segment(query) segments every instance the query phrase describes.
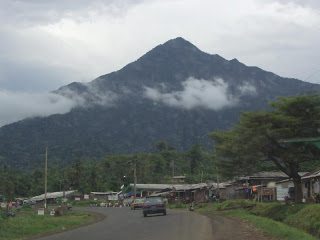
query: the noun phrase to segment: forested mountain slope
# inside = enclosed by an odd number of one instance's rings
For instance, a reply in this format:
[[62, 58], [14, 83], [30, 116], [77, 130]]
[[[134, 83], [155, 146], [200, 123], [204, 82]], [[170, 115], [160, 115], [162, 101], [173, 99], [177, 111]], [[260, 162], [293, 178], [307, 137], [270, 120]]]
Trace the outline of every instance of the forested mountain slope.
[[304, 82], [296, 79], [284, 78], [256, 67], [249, 67], [234, 59], [229, 61], [218, 55], [213, 55], [203, 52], [189, 42], [181, 38], [176, 38], [154, 48], [136, 61], [129, 64], [120, 70], [101, 76], [89, 83], [72, 83], [55, 91], [56, 93], [72, 99], [77, 102], [77, 107], [65, 114], [52, 115], [48, 117], [27, 119], [0, 128], [0, 162], [20, 168], [31, 168], [37, 165], [43, 159], [45, 145], [49, 146], [50, 159], [54, 162], [67, 163], [77, 159], [98, 159], [108, 154], [119, 153], [130, 153], [146, 151], [152, 151], [154, 143], [160, 140], [164, 140], [179, 150], [185, 150], [195, 143], [210, 144], [206, 134], [217, 129], [226, 129], [233, 125], [238, 119], [240, 112], [267, 108], [268, 102], [280, 96], [287, 96], [320, 91], [320, 85]]

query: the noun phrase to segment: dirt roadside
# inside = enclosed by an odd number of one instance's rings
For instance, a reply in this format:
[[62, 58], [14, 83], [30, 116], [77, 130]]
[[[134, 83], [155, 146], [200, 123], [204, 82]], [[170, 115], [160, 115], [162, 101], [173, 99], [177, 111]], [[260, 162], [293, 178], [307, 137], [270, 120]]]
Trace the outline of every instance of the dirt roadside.
[[265, 235], [251, 224], [247, 221], [231, 217], [229, 217], [217, 214], [204, 214], [211, 219], [212, 226], [213, 240], [276, 240], [275, 238], [271, 238]]

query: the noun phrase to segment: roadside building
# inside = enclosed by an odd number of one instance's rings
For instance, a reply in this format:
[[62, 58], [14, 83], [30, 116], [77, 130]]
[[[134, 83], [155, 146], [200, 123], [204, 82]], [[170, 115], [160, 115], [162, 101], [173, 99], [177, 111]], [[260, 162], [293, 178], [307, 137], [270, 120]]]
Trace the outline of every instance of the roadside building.
[[185, 182], [186, 176], [182, 175], [183, 176], [173, 176], [172, 179], [172, 183], [175, 184], [184, 184]]
[[197, 203], [201, 203], [208, 202], [209, 198], [209, 188], [207, 184], [205, 183], [199, 183], [197, 184], [179, 184], [173, 185], [172, 193], [174, 197], [175, 201], [181, 201], [187, 203], [191, 202], [193, 201]]
[[[225, 182], [219, 184], [219, 194], [221, 200], [236, 199], [255, 199], [261, 201], [271, 201], [276, 200], [277, 193], [276, 192], [276, 182], [279, 182], [288, 179], [288, 176], [284, 173], [280, 171], [261, 171], [263, 172], [258, 172], [251, 175], [246, 176], [236, 177], [233, 181]], [[215, 189], [215, 193], [217, 193], [217, 185], [212, 189]]]
[[[294, 184], [292, 180], [288, 178], [281, 181], [277, 182], [276, 183], [276, 200], [280, 201], [284, 201], [287, 199], [294, 199]], [[311, 201], [313, 191], [308, 184], [308, 182], [312, 181], [313, 177], [312, 173], [303, 172], [299, 172], [300, 177], [301, 175], [302, 182], [302, 186], [303, 198], [307, 201]]]
[[118, 194], [119, 193], [110, 191], [108, 192], [91, 192], [90, 195], [90, 199], [96, 200], [109, 201], [117, 201], [119, 199]]
[[[69, 190], [71, 191], [52, 192], [48, 192], [46, 197], [48, 205], [49, 204], [54, 204], [56, 203], [58, 199], [67, 198], [72, 198], [75, 192], [77, 191], [73, 190]], [[39, 204], [43, 202], [44, 202], [45, 196], [45, 194], [41, 194], [41, 195], [36, 196], [29, 199], [31, 202], [35, 202], [35, 203]]]
[[[136, 191], [140, 193], [138, 194], [142, 197], [148, 196], [157, 193], [168, 192], [168, 191], [172, 192], [171, 191], [173, 187], [173, 184], [136, 184]], [[130, 184], [130, 188], [132, 189], [134, 188], [134, 184]]]
[[[193, 201], [198, 202], [207, 202], [209, 198], [209, 188], [208, 184], [204, 183], [197, 184], [136, 184], [136, 191], [139, 192], [141, 197], [148, 196], [166, 196], [170, 202], [189, 202]], [[130, 184], [130, 187], [133, 188], [135, 184]]]
[[311, 202], [315, 202], [319, 203], [320, 201], [320, 170], [316, 170], [316, 171], [306, 174], [302, 177], [303, 189], [303, 194], [306, 201]]
[[210, 198], [213, 200], [219, 199], [222, 200], [233, 199], [229, 196], [231, 195], [231, 191], [233, 192], [232, 188], [229, 188], [233, 185], [232, 184], [231, 182], [222, 182], [218, 184], [219, 183], [210, 183], [209, 194]]
[[[290, 179], [287, 179], [280, 181], [276, 183], [276, 200], [281, 201], [285, 201], [288, 197], [289, 199], [291, 194], [291, 193], [294, 188], [294, 185], [292, 180]], [[292, 199], [293, 197], [293, 196], [291, 197]]]
[[280, 171], [262, 171], [248, 176], [238, 177], [234, 183], [234, 198], [251, 199], [255, 199], [259, 201], [271, 201], [276, 200], [276, 182], [278, 182], [287, 179], [288, 177], [286, 174]]
[[280, 171], [263, 171], [248, 176], [238, 177], [236, 180], [236, 182], [244, 186], [250, 186], [259, 185], [266, 186], [271, 183], [274, 183], [279, 181], [284, 180], [288, 178], [288, 175]]

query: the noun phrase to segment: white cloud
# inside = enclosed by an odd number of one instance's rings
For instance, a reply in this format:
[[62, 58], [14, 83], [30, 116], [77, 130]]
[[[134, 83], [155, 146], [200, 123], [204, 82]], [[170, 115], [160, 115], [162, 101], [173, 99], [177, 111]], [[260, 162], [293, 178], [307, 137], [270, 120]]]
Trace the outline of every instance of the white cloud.
[[244, 84], [238, 87], [239, 92], [240, 90], [241, 95], [256, 95], [257, 93], [257, 91], [254, 85], [250, 84], [249, 82], [245, 82]]
[[[56, 89], [62, 85], [75, 81], [88, 81], [98, 76], [118, 69], [137, 58], [155, 46], [177, 36], [182, 36], [206, 52], [218, 54], [228, 59], [236, 58], [248, 65], [255, 65], [281, 75], [320, 83], [320, 64], [319, 60], [320, 44], [320, 4], [318, 0], [232, 0], [228, 1], [212, 0], [147, 0], [72, 0], [68, 1], [58, 0], [27, 0], [0, 0], [0, 53], [0, 88], [10, 91], [25, 91], [42, 92]], [[1, 112], [0, 121], [5, 123], [4, 116]], [[174, 104], [178, 104], [174, 98], [169, 99]], [[1, 102], [2, 107], [6, 103]]]
[[28, 118], [37, 117], [43, 117], [55, 114], [63, 114], [68, 112], [75, 107], [82, 107], [86, 108], [94, 105], [109, 106], [113, 105], [118, 98], [116, 94], [109, 92], [102, 94], [93, 89], [89, 88], [90, 92], [79, 95], [69, 90], [62, 90], [59, 94], [51, 93], [38, 93], [16, 92], [9, 91], [0, 89], [0, 127], [7, 124]]
[[238, 99], [228, 94], [228, 85], [221, 79], [215, 79], [214, 81], [210, 81], [202, 79], [196, 79], [191, 77], [182, 83], [183, 89], [179, 91], [164, 93], [157, 89], [148, 87], [145, 87], [145, 97], [146, 97], [157, 102], [161, 102], [170, 106], [188, 109], [191, 109], [199, 107], [207, 108], [213, 110], [219, 110], [223, 108], [232, 106], [237, 105]]
[[47, 116], [58, 113], [62, 114], [70, 111], [74, 107], [79, 103], [75, 101], [59, 95], [50, 93], [46, 94], [25, 93], [17, 92], [12, 92], [0, 90], [0, 110], [1, 114], [0, 121], [0, 126], [7, 124], [30, 117], [43, 116]]
[[[93, 105], [97, 105], [106, 106], [106, 107], [114, 105], [115, 103], [119, 98], [118, 94], [115, 93], [111, 91], [106, 91], [100, 92], [98, 88], [93, 87], [89, 84], [81, 84], [86, 87], [86, 90], [80, 93], [71, 90], [67, 87], [65, 87], [59, 90], [58, 93], [59, 94], [72, 100], [77, 103], [75, 104], [82, 107], [90, 107]], [[129, 93], [124, 91], [123, 93], [125, 94]]]

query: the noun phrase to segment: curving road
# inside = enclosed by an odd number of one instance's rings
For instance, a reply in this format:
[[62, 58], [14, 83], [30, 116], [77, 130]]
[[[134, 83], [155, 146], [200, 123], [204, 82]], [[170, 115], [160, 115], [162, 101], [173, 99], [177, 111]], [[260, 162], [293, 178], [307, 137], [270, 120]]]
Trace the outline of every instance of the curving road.
[[126, 240], [130, 239], [149, 240], [207, 240], [212, 239], [212, 229], [210, 220], [206, 217], [192, 212], [186, 211], [167, 210], [167, 216], [162, 216], [156, 215], [143, 218], [141, 209], [133, 211], [128, 208], [90, 208], [89, 210], [106, 215], [106, 218], [102, 221], [95, 224], [83, 227], [73, 230], [37, 239], [39, 240], [111, 240]]

